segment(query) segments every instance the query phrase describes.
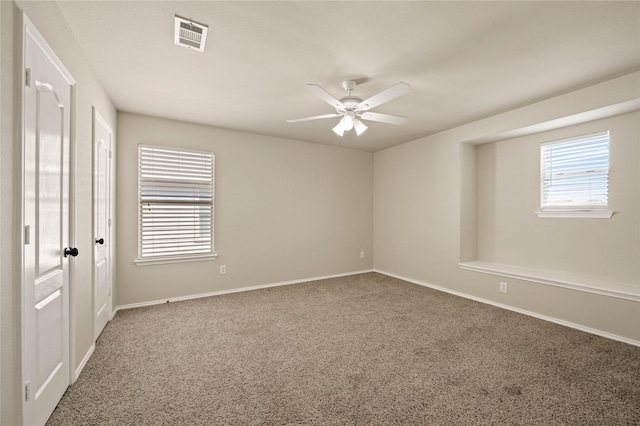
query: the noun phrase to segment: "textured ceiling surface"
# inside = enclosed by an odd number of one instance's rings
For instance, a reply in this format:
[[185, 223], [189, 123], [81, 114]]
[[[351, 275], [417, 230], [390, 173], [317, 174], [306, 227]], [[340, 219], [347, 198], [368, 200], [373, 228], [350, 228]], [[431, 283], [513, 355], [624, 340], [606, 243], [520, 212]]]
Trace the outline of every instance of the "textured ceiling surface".
[[[157, 116], [275, 136], [374, 151], [395, 145], [635, 71], [640, 70], [640, 2], [448, 2], [360, 1], [248, 2], [196, 1], [57, 1], [88, 60], [118, 110]], [[366, 122], [370, 129], [358, 138], [353, 131], [341, 138], [331, 131], [338, 118], [288, 124], [285, 119], [332, 113], [332, 107], [305, 90], [304, 84], [316, 83], [336, 97], [346, 95], [340, 84], [349, 78], [359, 82], [353, 94], [364, 99], [401, 81], [411, 85], [411, 92], [372, 110], [410, 118], [403, 126]], [[174, 14], [209, 25], [209, 37], [203, 54], [173, 44]]]

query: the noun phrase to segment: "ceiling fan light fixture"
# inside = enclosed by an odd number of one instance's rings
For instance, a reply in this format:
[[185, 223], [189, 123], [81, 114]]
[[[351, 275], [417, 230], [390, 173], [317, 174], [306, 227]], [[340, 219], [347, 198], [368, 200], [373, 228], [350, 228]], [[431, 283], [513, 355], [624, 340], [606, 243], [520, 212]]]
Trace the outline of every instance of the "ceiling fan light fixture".
[[357, 134], [359, 136], [367, 130], [368, 128], [365, 124], [360, 121], [361, 120], [356, 119], [354, 122], [354, 127]]
[[342, 126], [342, 121], [344, 120], [340, 120], [340, 122], [332, 129], [338, 136], [342, 137], [344, 133], [344, 130]]
[[343, 129], [348, 132], [349, 131], [354, 128], [354, 119], [355, 115], [352, 111], [348, 111], [343, 118], [340, 123]]

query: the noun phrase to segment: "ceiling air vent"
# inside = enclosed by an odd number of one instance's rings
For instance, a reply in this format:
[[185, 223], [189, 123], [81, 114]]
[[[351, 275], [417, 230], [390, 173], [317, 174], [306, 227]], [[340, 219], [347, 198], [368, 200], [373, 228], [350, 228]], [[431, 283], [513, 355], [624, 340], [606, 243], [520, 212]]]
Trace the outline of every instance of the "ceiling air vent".
[[204, 50], [208, 28], [208, 26], [191, 21], [180, 17], [176, 15], [175, 18], [175, 35], [174, 40], [177, 45], [185, 47], [203, 52]]

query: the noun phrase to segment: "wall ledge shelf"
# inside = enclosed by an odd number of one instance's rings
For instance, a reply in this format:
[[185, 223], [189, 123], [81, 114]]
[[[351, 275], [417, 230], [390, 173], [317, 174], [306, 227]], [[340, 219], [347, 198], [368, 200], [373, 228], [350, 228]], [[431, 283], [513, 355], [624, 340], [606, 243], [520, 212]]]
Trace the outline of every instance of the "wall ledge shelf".
[[465, 270], [533, 282], [575, 290], [640, 302], [640, 285], [618, 282], [580, 275], [535, 269], [483, 261], [470, 261], [459, 263], [460, 268]]

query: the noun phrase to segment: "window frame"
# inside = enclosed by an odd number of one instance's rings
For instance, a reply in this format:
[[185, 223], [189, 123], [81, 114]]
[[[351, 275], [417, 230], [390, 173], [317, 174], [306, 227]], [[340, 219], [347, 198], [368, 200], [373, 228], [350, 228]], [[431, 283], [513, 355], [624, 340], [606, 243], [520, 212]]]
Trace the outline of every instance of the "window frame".
[[[172, 263], [191, 262], [212, 260], [217, 257], [215, 250], [215, 228], [214, 224], [215, 212], [215, 152], [173, 147], [169, 146], [138, 144], [138, 150], [137, 173], [138, 174], [137, 187], [137, 215], [138, 219], [137, 226], [137, 257], [133, 262], [139, 266]], [[211, 236], [209, 251], [204, 253], [190, 253], [180, 254], [179, 251], [165, 255], [143, 255], [142, 242], [143, 237], [142, 232], [142, 207], [143, 203], [142, 194], [142, 157], [144, 149], [164, 151], [188, 154], [201, 154], [211, 159], [210, 201], [211, 206], [210, 211]], [[190, 203], [186, 201], [183, 203], [172, 201], [171, 203], [179, 205], [190, 206], [203, 205], [208, 206], [208, 203], [203, 204], [194, 201]]]
[[[541, 144], [540, 151], [540, 210], [535, 213], [540, 217], [563, 218], [609, 218], [614, 214], [609, 209], [609, 195], [611, 143], [610, 131], [601, 131], [564, 139], [552, 141]], [[545, 192], [550, 187], [547, 183], [552, 177], [553, 165], [546, 162], [552, 162], [545, 153], [545, 150], [553, 146], [557, 147], [568, 146], [582, 142], [586, 148], [589, 140], [595, 140], [606, 138], [607, 149], [606, 168], [598, 169], [597, 173], [602, 174], [606, 174], [606, 188], [605, 192], [606, 200], [606, 204], [595, 204], [591, 205], [582, 203], [580, 204], [561, 206], [545, 205], [545, 200], [549, 192]], [[586, 177], [588, 173], [596, 173], [592, 170], [575, 172], [575, 176], [580, 177]], [[577, 164], [572, 163], [572, 165], [577, 166]]]

